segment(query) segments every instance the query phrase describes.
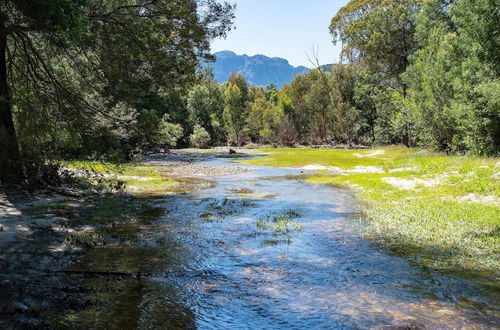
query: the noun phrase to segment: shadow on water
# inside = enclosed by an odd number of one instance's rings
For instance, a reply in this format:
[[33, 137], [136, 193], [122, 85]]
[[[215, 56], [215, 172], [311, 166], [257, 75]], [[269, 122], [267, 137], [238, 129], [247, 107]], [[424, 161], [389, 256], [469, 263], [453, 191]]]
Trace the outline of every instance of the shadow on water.
[[[404, 328], [492, 328], [499, 325], [499, 287], [494, 281], [486, 282], [477, 276], [467, 277], [454, 273], [418, 267], [397, 255], [392, 255], [361, 238], [362, 215], [359, 205], [349, 191], [336, 188], [306, 184], [299, 180], [297, 170], [252, 168], [252, 172], [214, 179], [214, 186], [187, 195], [166, 198], [157, 205], [171, 210], [149, 227], [141, 230], [144, 239], [131, 245], [98, 247], [78, 262], [68, 267], [67, 271], [86, 272], [79, 284], [84, 293], [78, 299], [83, 307], [52, 320], [59, 327], [74, 327], [120, 329], [135, 328], [345, 328], [395, 327]], [[227, 160], [216, 159], [213, 164], [224, 164]], [[273, 196], [260, 198], [254, 196]]]
[[51, 324], [55, 328], [101, 329], [134, 329], [141, 328], [145, 329], [172, 328], [195, 328], [195, 316], [193, 312], [182, 304], [176, 294], [176, 289], [150, 280], [124, 279], [115, 279], [96, 277], [81, 281], [81, 289], [91, 292], [82, 299], [90, 308], [70, 312], [62, 317], [53, 317]]

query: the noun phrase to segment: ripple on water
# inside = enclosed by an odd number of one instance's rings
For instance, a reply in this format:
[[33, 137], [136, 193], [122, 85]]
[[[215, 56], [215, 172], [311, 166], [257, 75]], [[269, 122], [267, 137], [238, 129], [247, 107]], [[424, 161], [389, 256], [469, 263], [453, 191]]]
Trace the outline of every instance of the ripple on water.
[[[164, 244], [139, 246], [97, 248], [67, 270], [94, 270], [125, 273], [145, 273], [153, 275], [139, 279], [96, 276], [82, 281], [82, 288], [90, 292], [86, 297], [89, 306], [64, 316], [64, 322], [108, 328], [263, 328], [270, 329], [295, 328], [493, 328], [499, 325], [499, 286], [488, 287], [454, 274], [432, 271], [414, 266], [405, 259], [380, 249], [360, 237], [360, 208], [348, 190], [302, 183], [304, 175], [297, 170], [250, 167], [251, 172], [215, 179], [213, 187], [166, 201], [171, 211], [158, 222], [163, 225], [149, 228]], [[274, 198], [243, 198], [255, 194], [269, 194]], [[285, 219], [278, 218], [291, 209], [298, 213]], [[265, 240], [277, 240], [278, 244], [264, 244]], [[168, 243], [176, 240], [177, 251]], [[213, 164], [226, 164], [219, 159]], [[208, 221], [208, 214], [217, 221]]]

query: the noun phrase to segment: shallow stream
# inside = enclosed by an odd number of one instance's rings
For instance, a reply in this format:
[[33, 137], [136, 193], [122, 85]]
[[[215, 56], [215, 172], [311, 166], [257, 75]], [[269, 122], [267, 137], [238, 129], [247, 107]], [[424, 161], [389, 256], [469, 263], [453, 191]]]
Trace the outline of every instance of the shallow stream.
[[[157, 205], [169, 211], [143, 233], [143, 238], [138, 246], [118, 248], [106, 247], [95, 249], [71, 268], [84, 271], [138, 273], [135, 277], [88, 276], [80, 283], [90, 308], [56, 318], [69, 326], [116, 329], [135, 328], [223, 328], [238, 329], [377, 328], [490, 328], [499, 326], [499, 290], [495, 284], [479, 284], [477, 280], [471, 281], [459, 276], [413, 265], [408, 260], [376, 247], [371, 241], [361, 238], [364, 222], [360, 206], [351, 191], [325, 186], [308, 184], [300, 180], [301, 170], [248, 166], [248, 173], [206, 179], [214, 181], [213, 187], [184, 195], [170, 196], [157, 199]], [[227, 166], [231, 159], [208, 158], [202, 163], [216, 166]]]

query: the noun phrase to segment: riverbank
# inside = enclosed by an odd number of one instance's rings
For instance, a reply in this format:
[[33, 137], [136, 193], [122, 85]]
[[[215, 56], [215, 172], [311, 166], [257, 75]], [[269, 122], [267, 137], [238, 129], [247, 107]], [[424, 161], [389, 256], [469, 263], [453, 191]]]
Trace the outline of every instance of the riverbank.
[[[147, 159], [143, 162], [118, 165], [83, 162], [66, 163], [66, 169], [81, 177], [83, 188], [58, 193], [41, 191], [28, 193], [9, 191], [0, 197], [0, 223], [6, 225], [0, 236], [12, 234], [13, 227], [24, 232], [6, 245], [0, 244], [0, 327], [5, 328], [232, 328], [245, 324], [252, 328], [293, 327], [324, 327], [371, 328], [375, 327], [404, 328], [414, 327], [489, 328], [498, 320], [497, 291], [494, 279], [480, 277], [468, 278], [426, 267], [415, 267], [404, 258], [389, 254], [359, 236], [365, 217], [359, 213], [360, 205], [350, 190], [303, 182], [382, 172], [383, 166], [362, 164], [344, 168], [314, 163], [292, 169], [235, 165], [233, 157], [254, 161], [252, 157], [207, 151], [176, 151], [174, 155], [164, 155]], [[354, 156], [360, 159], [382, 156], [382, 151], [369, 150]], [[270, 156], [275, 152], [303, 152], [296, 150], [272, 150]], [[186, 173], [181, 176], [168, 173]]]
[[[169, 212], [169, 207], [161, 203], [167, 199], [212, 187], [212, 181], [206, 178], [242, 173], [247, 170], [237, 166], [215, 167], [198, 163], [207, 156], [190, 152], [147, 157], [143, 162], [120, 164], [75, 161], [65, 163], [62, 171], [74, 177], [68, 187], [29, 189], [25, 187], [0, 187], [0, 312], [0, 328], [52, 328], [65, 327], [72, 317], [89, 306], [86, 296], [92, 291], [100, 292], [100, 287], [86, 289], [81, 287], [82, 280], [95, 276], [106, 278], [137, 278], [143, 272], [156, 267], [158, 263], [157, 252], [171, 245], [157, 234], [170, 230], [168, 226], [162, 227], [154, 222]], [[74, 265], [88, 257], [94, 258], [97, 266], [89, 270]], [[212, 152], [211, 157], [226, 155]], [[147, 267], [142, 267], [143, 261], [147, 259]], [[127, 318], [118, 318], [121, 323]], [[67, 319], [57, 315], [68, 315]]]
[[500, 158], [478, 158], [462, 156], [448, 156], [417, 149], [409, 149], [398, 147], [387, 147], [371, 150], [272, 149], [261, 149], [267, 156], [243, 161], [248, 164], [281, 167], [299, 167], [309, 170], [315, 170], [317, 174], [306, 178], [310, 183], [352, 188], [365, 204], [364, 210], [369, 223], [365, 230], [365, 235], [381, 245], [420, 264], [439, 269], [500, 272]]

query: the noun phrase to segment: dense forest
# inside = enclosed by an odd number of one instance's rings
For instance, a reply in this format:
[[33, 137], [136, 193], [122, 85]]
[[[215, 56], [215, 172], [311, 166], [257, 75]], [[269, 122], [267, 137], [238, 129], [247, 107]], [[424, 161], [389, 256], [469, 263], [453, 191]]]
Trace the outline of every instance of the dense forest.
[[226, 83], [217, 84], [210, 69], [200, 67], [200, 62], [210, 60], [210, 40], [224, 36], [232, 27], [234, 6], [214, 0], [106, 0], [6, 0], [0, 4], [0, 170], [2, 181], [18, 181], [24, 177], [36, 182], [48, 174], [47, 164], [53, 161], [78, 158], [119, 161], [131, 159], [147, 150], [180, 146], [200, 147], [254, 143], [287, 146], [325, 144], [368, 145], [397, 144], [428, 147], [445, 152], [499, 155], [500, 148], [500, 11], [496, 0], [352, 0], [333, 17], [329, 28], [334, 42], [342, 45], [341, 60], [328, 72], [320, 67], [298, 77], [278, 91], [273, 84], [265, 88], [249, 85], [240, 74], [234, 73]]

